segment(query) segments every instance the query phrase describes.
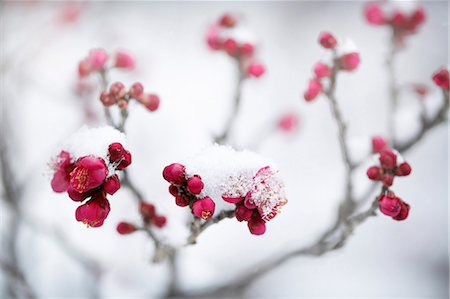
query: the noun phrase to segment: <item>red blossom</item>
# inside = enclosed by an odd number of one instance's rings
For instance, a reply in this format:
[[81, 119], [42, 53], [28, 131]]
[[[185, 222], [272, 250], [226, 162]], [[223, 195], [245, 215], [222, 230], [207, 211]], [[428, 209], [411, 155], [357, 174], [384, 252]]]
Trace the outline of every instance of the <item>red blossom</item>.
[[322, 84], [317, 80], [313, 79], [309, 81], [308, 87], [304, 94], [304, 99], [309, 102], [310, 101], [311, 101], [314, 99], [322, 92], [323, 88]]
[[90, 200], [84, 204], [78, 207], [75, 214], [76, 220], [82, 222], [87, 225], [93, 227], [97, 227], [102, 226], [110, 211], [110, 206], [109, 202], [106, 197], [102, 192], [97, 192], [99, 193], [94, 194]]
[[102, 158], [90, 156], [86, 156], [79, 159], [75, 162], [75, 167], [70, 174], [70, 186], [76, 191], [82, 193], [95, 188], [101, 185], [104, 181], [107, 175], [108, 171], [107, 167], [104, 160]]
[[248, 221], [248, 227], [250, 231], [253, 235], [261, 235], [265, 233], [266, 229], [265, 221], [258, 215], [253, 215]]
[[247, 208], [243, 205], [242, 204], [236, 206], [235, 213], [236, 219], [240, 222], [244, 221], [248, 221], [251, 217], [253, 213], [253, 210]]
[[71, 161], [71, 157], [69, 153], [65, 151], [61, 151], [57, 157], [55, 165], [53, 166], [55, 171], [51, 182], [51, 186], [54, 192], [58, 192], [58, 193], [67, 191], [70, 184], [70, 174], [74, 167], [73, 163]]
[[95, 70], [99, 70], [104, 68], [106, 63], [108, 59], [108, 54], [102, 49], [94, 49], [90, 51], [88, 56], [88, 60], [92, 69]]
[[188, 179], [187, 184], [187, 188], [192, 194], [196, 195], [200, 193], [204, 186], [204, 184], [199, 176], [196, 175]]
[[372, 143], [372, 152], [374, 153], [378, 153], [380, 152], [387, 147], [387, 141], [384, 137], [380, 136], [374, 136], [371, 141]]
[[443, 68], [438, 71], [434, 73], [432, 78], [435, 83], [437, 86], [447, 90], [449, 90], [449, 85], [450, 87], [449, 80], [449, 72], [447, 69]]
[[336, 39], [331, 33], [327, 32], [321, 32], [319, 36], [319, 42], [321, 46], [327, 49], [333, 49], [336, 47], [337, 43]]
[[316, 63], [313, 69], [314, 73], [318, 79], [319, 79], [332, 76], [331, 75], [331, 70], [329, 66], [321, 62], [317, 62], [319, 63]]
[[383, 11], [381, 7], [378, 3], [368, 3], [364, 8], [364, 12], [366, 19], [370, 24], [375, 25], [382, 25], [386, 24], [386, 18]]
[[115, 59], [114, 66], [118, 68], [133, 69], [135, 64], [135, 60], [133, 56], [129, 53], [124, 51], [120, 51], [115, 54]]
[[155, 217], [151, 218], [151, 223], [155, 226], [159, 228], [161, 228], [165, 226], [167, 222], [167, 220], [165, 216], [157, 215]]
[[103, 190], [107, 193], [111, 195], [112, 195], [117, 191], [120, 189], [120, 181], [118, 177], [118, 175], [114, 175], [108, 178], [107, 178], [103, 186]]
[[257, 78], [261, 76], [265, 73], [265, 69], [264, 65], [258, 62], [253, 62], [249, 64], [247, 68], [247, 74], [250, 76], [255, 77]]
[[348, 53], [341, 56], [339, 60], [340, 68], [346, 71], [352, 71], [356, 69], [359, 66], [360, 60], [359, 54], [355, 52], [351, 52], [353, 53]]
[[401, 200], [400, 201], [401, 207], [400, 211], [397, 216], [393, 217], [393, 219], [399, 221], [404, 220], [408, 217], [410, 209], [410, 205], [405, 202]]
[[380, 197], [379, 202], [379, 208], [382, 213], [388, 216], [394, 217], [398, 215], [400, 213], [401, 209], [401, 204], [399, 198], [395, 197], [395, 195], [391, 194], [387, 194], [389, 195], [384, 195]]
[[182, 185], [186, 182], [185, 171], [185, 167], [182, 165], [178, 163], [174, 163], [165, 167], [163, 171], [163, 176], [165, 180], [172, 184], [177, 185]]
[[194, 215], [205, 220], [207, 220], [213, 216], [214, 214], [215, 208], [215, 204], [213, 200], [209, 197], [205, 197], [195, 201], [193, 204], [192, 211]]
[[136, 231], [138, 229], [133, 224], [126, 222], [121, 222], [117, 225], [116, 229], [119, 234], [124, 235], [130, 234]]

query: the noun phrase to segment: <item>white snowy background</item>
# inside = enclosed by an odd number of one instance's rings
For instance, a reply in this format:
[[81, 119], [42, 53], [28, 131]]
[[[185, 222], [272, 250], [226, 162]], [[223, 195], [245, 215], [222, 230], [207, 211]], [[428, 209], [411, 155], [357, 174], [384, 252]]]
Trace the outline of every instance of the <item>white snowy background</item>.
[[[388, 29], [368, 26], [363, 17], [363, 2], [349, 1], [323, 2], [142, 2], [86, 3], [77, 22], [66, 25], [57, 21], [65, 4], [53, 2], [31, 3], [4, 3], [1, 12], [1, 98], [13, 127], [5, 133], [13, 139], [12, 164], [26, 187], [24, 210], [34, 219], [62, 230], [67, 238], [83, 251], [99, 260], [105, 270], [98, 286], [103, 298], [144, 298], [161, 296], [168, 280], [166, 264], [151, 265], [152, 244], [143, 233], [120, 237], [114, 229], [119, 221], [139, 219], [134, 200], [125, 189], [111, 197], [111, 212], [102, 228], [88, 229], [74, 219], [76, 205], [65, 195], [52, 193], [48, 162], [65, 139], [87, 122], [82, 107], [89, 104], [97, 116], [96, 125], [104, 123], [96, 79], [91, 81], [97, 89], [83, 100], [75, 94], [78, 61], [93, 47], [101, 47], [109, 51], [125, 48], [136, 55], [137, 69], [130, 72], [113, 71], [111, 77], [129, 84], [138, 81], [161, 97], [161, 108], [154, 114], [137, 105], [131, 105], [127, 130], [133, 162], [129, 169], [132, 178], [161, 213], [168, 217], [168, 225], [159, 234], [174, 244], [181, 244], [187, 236], [187, 211], [176, 206], [161, 175], [164, 166], [193, 154], [210, 141], [213, 134], [220, 133], [230, 112], [236, 77], [233, 63], [225, 54], [208, 51], [205, 41], [206, 27], [226, 11], [241, 13], [259, 39], [258, 57], [266, 64], [267, 72], [262, 78], [244, 82], [243, 103], [233, 137], [239, 147], [253, 146], [256, 151], [276, 161], [285, 181], [289, 202], [281, 214], [268, 224], [266, 235], [251, 236], [245, 224], [230, 219], [208, 229], [198, 240], [198, 244], [182, 251], [179, 259], [181, 288], [193, 290], [224, 283], [260, 260], [312, 242], [334, 219], [338, 203], [343, 192], [344, 172], [338, 145], [337, 130], [326, 101], [322, 98], [307, 104], [301, 96], [310, 76], [313, 64], [327, 55], [317, 43], [318, 32], [331, 30], [337, 37], [351, 37], [360, 50], [361, 64], [357, 71], [339, 77], [337, 96], [348, 124], [353, 153], [360, 158], [368, 154], [370, 135], [387, 133], [388, 95], [385, 62], [389, 36]], [[297, 257], [259, 280], [246, 291], [247, 297], [348, 298], [448, 298], [448, 130], [445, 124], [433, 131], [405, 157], [414, 170], [409, 177], [396, 179], [393, 190], [413, 207], [409, 218], [401, 223], [384, 216], [373, 217], [359, 228], [343, 249], [318, 258]], [[66, 254], [49, 239], [23, 224], [19, 237], [19, 258], [29, 281], [40, 298], [79, 298], [87, 295], [88, 276]], [[420, 82], [431, 85], [430, 106], [440, 101], [440, 93], [432, 84], [431, 73], [448, 63], [448, 3], [444, 1], [423, 2], [428, 18], [419, 34], [407, 39], [407, 48], [398, 55], [397, 74], [401, 84]], [[398, 135], [407, 138], [418, 128], [417, 98], [407, 89], [401, 96], [401, 112], [398, 118]], [[261, 128], [274, 126], [278, 117], [289, 110], [300, 114], [300, 128], [297, 134], [288, 135]], [[364, 166], [354, 179], [359, 191], [369, 184]], [[2, 204], [2, 220], [9, 216], [7, 208]], [[254, 139], [261, 141], [256, 149]]]

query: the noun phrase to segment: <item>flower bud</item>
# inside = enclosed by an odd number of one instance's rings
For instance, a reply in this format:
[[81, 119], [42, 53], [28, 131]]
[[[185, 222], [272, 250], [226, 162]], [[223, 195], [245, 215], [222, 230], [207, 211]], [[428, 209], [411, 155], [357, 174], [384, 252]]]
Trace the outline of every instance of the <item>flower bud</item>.
[[120, 181], [118, 175], [114, 175], [108, 178], [107, 178], [103, 186], [103, 190], [107, 193], [111, 195], [113, 195], [116, 191], [120, 189]]
[[238, 48], [238, 44], [237, 43], [234, 39], [230, 38], [229, 38], [225, 40], [223, 44], [223, 48], [229, 55], [233, 55], [237, 53]]
[[365, 6], [364, 11], [365, 17], [369, 24], [374, 25], [382, 25], [386, 24], [386, 19], [384, 15], [384, 13], [382, 9], [378, 3], [370, 3]]
[[340, 57], [339, 62], [340, 68], [346, 71], [351, 71], [355, 70], [358, 66], [360, 62], [359, 54], [355, 52], [351, 53], [349, 53], [345, 54]]
[[106, 63], [108, 59], [108, 55], [107, 54], [104, 50], [100, 49], [94, 49], [89, 52], [88, 60], [93, 70], [99, 70], [104, 68]]
[[397, 216], [393, 217], [393, 219], [399, 221], [404, 220], [408, 217], [410, 209], [410, 205], [405, 202], [401, 200], [400, 199], [401, 208], [399, 213]]
[[379, 159], [380, 163], [383, 168], [392, 169], [396, 166], [397, 160], [397, 156], [392, 150], [388, 149], [385, 149], [381, 151]]
[[315, 64], [314, 69], [314, 74], [316, 75], [317, 79], [320, 79], [326, 77], [330, 77], [331, 75], [331, 69], [325, 64], [321, 62], [319, 62]]
[[103, 91], [100, 96], [100, 100], [105, 107], [109, 107], [115, 104], [116, 101], [115, 101], [114, 97], [109, 96], [109, 94]]
[[327, 32], [321, 32], [319, 36], [319, 42], [321, 46], [327, 49], [332, 49], [336, 47], [337, 43], [336, 39], [335, 38], [331, 33]]
[[138, 82], [135, 82], [130, 88], [129, 92], [131, 97], [135, 98], [136, 99], [143, 95], [143, 93], [144, 89], [142, 84]]
[[395, 11], [392, 17], [391, 22], [392, 26], [395, 27], [396, 30], [403, 30], [407, 25], [407, 21], [406, 17], [403, 12], [396, 10], [398, 11]]
[[184, 207], [188, 206], [190, 202], [189, 197], [186, 195], [179, 195], [175, 197], [175, 202], [177, 206]]
[[444, 89], [449, 90], [449, 85], [450, 87], [449, 80], [449, 71], [446, 69], [443, 68], [438, 71], [434, 73], [432, 78], [436, 85]]
[[179, 193], [179, 189], [178, 187], [174, 185], [170, 185], [168, 189], [170, 194], [175, 197], [178, 196], [179, 196], [180, 192]]
[[244, 43], [240, 48], [240, 53], [244, 55], [251, 56], [254, 52], [254, 46], [250, 43]]
[[411, 166], [406, 162], [402, 162], [395, 170], [395, 174], [398, 176], [406, 176], [410, 174], [411, 172]]
[[225, 14], [220, 18], [219, 23], [220, 27], [221, 26], [230, 28], [235, 26], [237, 22], [236, 18], [230, 14]]
[[296, 130], [298, 126], [298, 116], [294, 113], [288, 113], [284, 115], [283, 115], [279, 121], [278, 124], [278, 128], [283, 131], [286, 132], [292, 132]]
[[308, 87], [304, 94], [304, 99], [309, 102], [316, 98], [322, 91], [323, 88], [321, 83], [320, 82], [320, 81], [313, 79], [314, 80], [310, 80], [308, 84]]
[[235, 210], [235, 214], [236, 218], [239, 222], [246, 221], [248, 221], [251, 217], [253, 213], [253, 211], [247, 208], [243, 205], [238, 205]]
[[219, 50], [221, 47], [221, 41], [219, 33], [219, 30], [217, 26], [213, 26], [208, 29], [206, 37], [208, 46], [213, 50]]
[[122, 99], [120, 99], [117, 103], [117, 104], [120, 110], [121, 109], [126, 109], [128, 105], [128, 102], [126, 100]]
[[371, 166], [367, 171], [367, 175], [369, 179], [374, 180], [380, 180], [382, 175], [381, 170], [380, 168], [376, 166]]
[[130, 234], [136, 231], [136, 229], [135, 225], [132, 224], [127, 222], [121, 222], [117, 225], [116, 229], [119, 234], [124, 235]]
[[110, 96], [117, 98], [121, 98], [126, 94], [126, 90], [124, 84], [120, 82], [114, 82], [110, 87], [109, 92]]
[[139, 211], [143, 218], [146, 219], [147, 219], [146, 222], [149, 222], [147, 220], [151, 218], [155, 216], [156, 210], [155, 206], [153, 204], [142, 201], [140, 201], [139, 206]]
[[384, 195], [380, 197], [379, 202], [379, 208], [382, 213], [388, 216], [394, 217], [398, 215], [399, 214], [401, 210], [401, 206], [400, 201], [397, 197], [388, 195]]
[[91, 65], [87, 58], [81, 61], [80, 62], [78, 66], [78, 70], [79, 76], [80, 78], [87, 77], [91, 72]]
[[165, 226], [167, 222], [167, 220], [165, 216], [157, 215], [152, 218], [151, 219], [151, 223], [155, 226], [159, 228], [161, 228]]
[[133, 69], [135, 64], [135, 62], [134, 58], [131, 54], [124, 51], [120, 51], [116, 53], [115, 58], [114, 66], [118, 68]]
[[188, 179], [187, 184], [187, 188], [191, 193], [196, 195], [200, 193], [204, 186], [204, 184], [199, 176], [196, 175]]
[[186, 182], [185, 173], [185, 167], [182, 165], [178, 163], [174, 163], [165, 167], [163, 171], [163, 178], [170, 183], [176, 185], [182, 185]]
[[386, 174], [384, 176], [383, 174], [382, 180], [385, 187], [389, 187], [392, 186], [394, 178], [392, 175]]
[[194, 215], [205, 220], [207, 220], [213, 216], [214, 214], [215, 208], [215, 204], [213, 200], [209, 197], [205, 197], [203, 198], [198, 200], [193, 203], [192, 211]]
[[253, 62], [249, 64], [247, 68], [247, 74], [250, 76], [255, 77], [257, 78], [261, 76], [265, 73], [265, 69], [264, 65], [258, 62]]
[[147, 103], [145, 105], [146, 108], [151, 111], [154, 111], [158, 109], [160, 102], [160, 100], [158, 96], [154, 94], [148, 94], [146, 98]]
[[253, 235], [261, 235], [265, 233], [266, 229], [265, 223], [259, 215], [255, 215], [248, 220], [248, 227], [250, 231]]
[[378, 153], [380, 152], [387, 147], [387, 141], [384, 137], [380, 136], [376, 136], [372, 137], [372, 152], [374, 153]]

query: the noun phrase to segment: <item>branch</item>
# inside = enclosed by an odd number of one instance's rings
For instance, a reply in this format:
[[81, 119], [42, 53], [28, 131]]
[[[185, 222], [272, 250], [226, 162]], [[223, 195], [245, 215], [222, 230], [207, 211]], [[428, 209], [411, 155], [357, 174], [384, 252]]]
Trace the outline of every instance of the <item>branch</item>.
[[198, 236], [203, 232], [209, 227], [212, 225], [217, 223], [223, 220], [223, 219], [232, 218], [236, 215], [234, 210], [226, 210], [228, 211], [223, 211], [216, 216], [212, 218], [209, 219], [202, 224], [200, 224], [199, 218], [196, 218], [193, 223], [191, 227], [191, 234], [188, 238], [187, 244], [185, 245], [189, 245], [196, 244]]
[[398, 106], [398, 101], [399, 89], [397, 85], [397, 81], [395, 73], [395, 60], [398, 48], [397, 47], [395, 39], [396, 39], [395, 31], [392, 31], [390, 43], [390, 49], [386, 61], [388, 78], [389, 86], [389, 101], [388, 124], [388, 128], [389, 138], [392, 144], [396, 142], [395, 125], [396, 113]]
[[236, 119], [240, 108], [242, 84], [245, 78], [245, 75], [241, 68], [239, 59], [236, 59], [238, 75], [238, 78], [235, 91], [235, 96], [232, 111], [226, 123], [224, 132], [220, 135], [216, 137], [214, 141], [219, 144], [223, 144], [227, 143], [231, 130]]

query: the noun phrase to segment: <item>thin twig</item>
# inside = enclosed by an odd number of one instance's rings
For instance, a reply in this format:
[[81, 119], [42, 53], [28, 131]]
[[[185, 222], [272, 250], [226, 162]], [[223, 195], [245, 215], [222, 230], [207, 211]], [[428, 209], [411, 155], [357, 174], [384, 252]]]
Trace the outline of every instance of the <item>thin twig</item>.
[[188, 238], [187, 245], [189, 245], [196, 244], [198, 236], [208, 228], [208, 227], [221, 221], [228, 218], [232, 218], [236, 215], [234, 210], [227, 210], [221, 212], [216, 216], [211, 218], [204, 222], [205, 223], [200, 224], [200, 219], [198, 218], [195, 219], [192, 226], [191, 227], [191, 234]]
[[226, 144], [229, 140], [229, 136], [238, 114], [240, 108], [241, 102], [242, 84], [245, 78], [245, 74], [242, 69], [240, 63], [239, 59], [236, 59], [238, 78], [236, 85], [235, 94], [232, 111], [228, 119], [224, 129], [223, 133], [215, 138], [215, 142], [219, 144]]

